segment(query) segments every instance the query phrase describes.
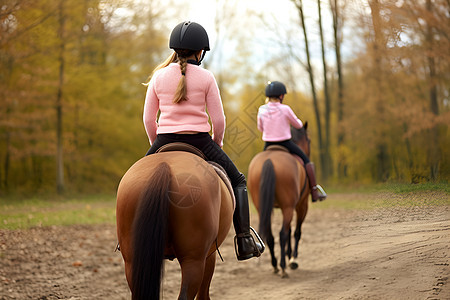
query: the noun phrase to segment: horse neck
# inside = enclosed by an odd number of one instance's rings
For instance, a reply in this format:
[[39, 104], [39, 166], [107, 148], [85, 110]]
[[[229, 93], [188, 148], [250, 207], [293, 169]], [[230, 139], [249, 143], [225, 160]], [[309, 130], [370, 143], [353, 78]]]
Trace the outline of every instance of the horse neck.
[[308, 141], [307, 143], [306, 139], [302, 139], [302, 140], [296, 142], [296, 145], [309, 157], [310, 155], [310, 151], [308, 150], [310, 150], [308, 146]]

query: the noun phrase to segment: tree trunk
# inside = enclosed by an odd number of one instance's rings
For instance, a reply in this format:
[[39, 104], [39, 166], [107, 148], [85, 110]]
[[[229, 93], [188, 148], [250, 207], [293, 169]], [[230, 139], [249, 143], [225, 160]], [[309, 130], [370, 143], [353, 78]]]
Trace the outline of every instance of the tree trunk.
[[389, 172], [390, 158], [387, 144], [385, 140], [386, 133], [384, 129], [385, 123], [387, 122], [385, 108], [382, 94], [379, 92], [383, 90], [383, 75], [382, 77], [383, 68], [382, 64], [383, 50], [386, 47], [381, 28], [382, 27], [380, 13], [380, 5], [378, 0], [371, 0], [369, 3], [371, 10], [374, 34], [373, 52], [374, 64], [374, 72], [373, 76], [376, 86], [373, 92], [375, 97], [376, 105], [376, 111], [379, 124], [376, 128], [376, 181], [386, 181], [390, 176]]
[[[437, 92], [437, 81], [435, 60], [433, 54], [433, 27], [428, 20], [427, 25], [426, 39], [428, 51], [426, 51], [429, 70], [429, 79], [428, 77], [429, 85], [430, 109], [433, 115], [435, 116], [439, 115], [439, 110]], [[430, 166], [430, 180], [434, 181], [438, 180], [440, 158], [439, 143], [439, 128], [436, 124], [431, 129], [429, 134], [430, 140], [428, 144], [429, 146], [428, 155], [428, 159]], [[426, 8], [430, 15], [433, 13], [433, 4], [431, 0], [426, 0]]]
[[325, 131], [324, 154], [324, 158], [326, 162], [324, 168], [325, 171], [322, 176], [326, 181], [333, 172], [332, 167], [333, 166], [332, 159], [330, 153], [330, 148], [331, 144], [330, 139], [330, 122], [331, 104], [331, 100], [329, 94], [328, 80], [327, 63], [325, 53], [325, 47], [323, 31], [322, 20], [321, 4], [321, 0], [317, 0], [319, 21], [318, 22], [320, 31], [321, 49], [322, 58], [323, 66], [324, 88], [325, 104]]
[[[342, 33], [343, 19], [340, 13], [338, 4], [338, 0], [331, 0], [329, 1], [333, 19], [333, 25], [334, 41], [336, 61], [338, 86], [337, 113], [337, 124], [341, 124], [344, 119], [344, 89], [342, 69], [341, 49]], [[339, 154], [338, 161], [338, 168], [337, 172], [339, 177], [346, 177], [347, 175], [346, 171], [347, 167], [345, 164], [345, 158], [341, 157], [341, 154]], [[337, 144], [338, 152], [340, 152], [339, 148], [340, 149], [344, 142], [345, 137], [345, 133], [342, 127], [338, 126], [337, 139]]]
[[57, 121], [56, 125], [57, 129], [57, 155], [56, 159], [57, 171], [57, 192], [61, 195], [64, 191], [64, 173], [63, 150], [63, 124], [62, 99], [63, 95], [64, 73], [65, 61], [64, 56], [65, 48], [64, 31], [65, 19], [64, 15], [63, 6], [64, 0], [60, 0], [59, 7], [59, 27], [58, 36], [60, 40], [59, 57], [59, 79], [57, 95], [56, 102], [56, 109]]
[[326, 173], [325, 163], [326, 164], [323, 148], [323, 144], [320, 113], [314, 81], [314, 76], [310, 58], [309, 46], [304, 15], [303, 11], [303, 7], [302, 0], [293, 0], [293, 1], [297, 8], [299, 13], [301, 24], [303, 31], [305, 42], [305, 49], [307, 60], [307, 71], [309, 75], [309, 78], [311, 86], [311, 90], [313, 98], [313, 102], [316, 120], [317, 131], [319, 148], [320, 167], [322, 174]]

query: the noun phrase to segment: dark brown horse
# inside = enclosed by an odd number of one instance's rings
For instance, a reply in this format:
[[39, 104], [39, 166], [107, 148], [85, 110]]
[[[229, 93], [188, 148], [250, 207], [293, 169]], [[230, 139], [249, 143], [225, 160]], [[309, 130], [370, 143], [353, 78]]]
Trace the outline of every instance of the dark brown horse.
[[128, 284], [132, 294], [132, 299], [159, 299], [165, 258], [172, 259], [176, 258], [181, 266], [182, 277], [179, 299], [209, 299], [209, 288], [215, 267], [216, 251], [224, 240], [231, 226], [234, 207], [233, 197], [226, 184], [218, 175], [213, 167], [201, 158], [191, 153], [178, 151], [153, 154], [140, 159], [124, 175], [118, 187], [116, 212], [118, 241], [125, 264], [125, 272]]
[[[308, 207], [308, 199], [310, 192], [305, 169], [298, 159], [280, 146], [275, 146], [273, 150], [268, 150], [258, 153], [252, 160], [249, 166], [248, 183], [248, 187], [254, 204], [259, 213], [259, 232], [262, 238], [266, 241], [270, 251], [274, 272], [278, 272], [277, 261], [274, 250], [274, 239], [271, 229], [271, 218], [273, 207], [279, 207], [282, 213], [283, 221], [280, 233], [280, 245], [281, 251], [280, 266], [282, 270], [282, 277], [287, 277], [286, 268], [286, 255], [290, 260], [290, 267], [295, 270], [298, 266], [296, 259], [298, 255], [298, 247], [301, 236], [301, 227], [307, 213]], [[292, 129], [292, 140], [303, 150], [306, 155], [310, 156], [310, 141], [306, 132], [307, 122], [302, 129]], [[297, 215], [297, 221], [294, 235], [295, 239], [293, 254], [291, 244], [291, 223], [295, 211]]]

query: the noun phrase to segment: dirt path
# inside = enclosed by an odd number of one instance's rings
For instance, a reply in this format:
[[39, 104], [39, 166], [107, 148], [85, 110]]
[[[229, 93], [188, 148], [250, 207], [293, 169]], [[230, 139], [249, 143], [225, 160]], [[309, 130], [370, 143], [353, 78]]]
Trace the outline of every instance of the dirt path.
[[[220, 249], [225, 262], [218, 261], [211, 289], [211, 299], [284, 299], [450, 299], [449, 269], [450, 243], [450, 206], [381, 209], [369, 212], [359, 211], [341, 211], [311, 208], [304, 225], [300, 253], [300, 267], [296, 270], [288, 270], [290, 278], [284, 279], [272, 273], [269, 253], [265, 253], [261, 258], [242, 262], [237, 261], [234, 254], [232, 232]], [[110, 225], [97, 226], [82, 226], [39, 228], [19, 231], [0, 231], [0, 299], [131, 299], [123, 272], [123, 265], [120, 253], [115, 253], [115, 227]], [[180, 278], [178, 262], [167, 262], [164, 283], [164, 299], [177, 299]], [[279, 213], [275, 212], [274, 236], [278, 235]], [[257, 219], [251, 223], [257, 226]]]

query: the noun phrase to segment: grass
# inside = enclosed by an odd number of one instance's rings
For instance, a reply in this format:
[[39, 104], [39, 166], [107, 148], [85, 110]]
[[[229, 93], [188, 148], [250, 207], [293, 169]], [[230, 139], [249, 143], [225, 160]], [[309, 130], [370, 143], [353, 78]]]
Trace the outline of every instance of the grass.
[[[55, 196], [28, 198], [11, 197], [7, 198], [0, 198], [0, 229], [25, 229], [38, 226], [61, 226], [79, 224], [115, 224], [115, 195], [88, 195], [86, 196], [73, 196], [59, 197]], [[404, 206], [415, 207], [445, 205], [450, 205], [450, 189], [448, 183], [434, 184], [430, 183], [424, 184], [391, 184], [377, 185], [327, 187], [328, 199], [325, 201], [309, 205], [311, 209], [373, 209], [384, 207]], [[252, 214], [257, 213], [252, 206]]]
[[78, 224], [115, 224], [115, 200], [114, 196], [97, 195], [95, 196], [88, 196], [64, 198], [34, 198], [24, 199], [12, 198], [6, 199], [0, 198], [0, 229], [24, 229], [39, 226], [60, 226]]
[[326, 201], [312, 205], [311, 208], [336, 209], [374, 209], [384, 207], [422, 207], [429, 206], [450, 205], [450, 189], [447, 183], [402, 184], [398, 183], [389, 183], [387, 184], [372, 185], [351, 187], [352, 186], [340, 187], [333, 187], [327, 190], [329, 196]]
[[413, 184], [403, 183], [394, 183], [369, 184], [338, 185], [327, 186], [327, 192], [334, 193], [347, 193], [352, 192], [365, 193], [390, 192], [399, 194], [413, 192], [436, 191], [445, 193], [450, 194], [450, 186], [447, 182], [435, 183], [430, 182], [426, 183]]

